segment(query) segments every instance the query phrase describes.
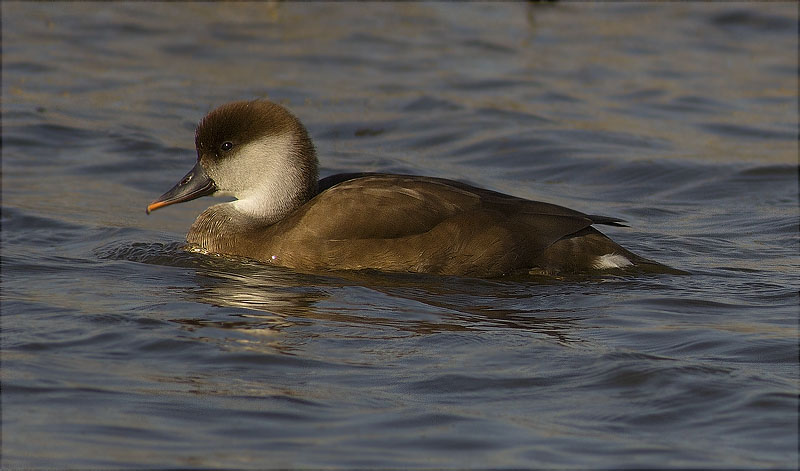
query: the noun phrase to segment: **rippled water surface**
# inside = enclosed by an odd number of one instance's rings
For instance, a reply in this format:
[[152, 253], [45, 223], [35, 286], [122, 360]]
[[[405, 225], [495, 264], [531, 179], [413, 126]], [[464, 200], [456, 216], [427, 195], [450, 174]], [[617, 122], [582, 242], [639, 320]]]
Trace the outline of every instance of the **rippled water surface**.
[[[790, 3], [543, 4], [49, 3], [2, 2], [2, 467], [7, 468], [165, 467], [312, 468], [660, 467], [795, 468], [798, 457], [798, 181], [797, 6]], [[605, 229], [620, 244], [691, 275], [607, 276], [585, 279], [477, 279], [368, 273], [308, 274], [181, 250], [185, 232], [209, 198], [145, 214], [144, 207], [192, 167], [194, 125], [209, 109], [228, 101], [266, 96], [289, 106], [308, 126], [320, 154], [323, 175], [344, 171], [404, 172], [454, 178], [508, 193], [626, 219], [632, 227]]]

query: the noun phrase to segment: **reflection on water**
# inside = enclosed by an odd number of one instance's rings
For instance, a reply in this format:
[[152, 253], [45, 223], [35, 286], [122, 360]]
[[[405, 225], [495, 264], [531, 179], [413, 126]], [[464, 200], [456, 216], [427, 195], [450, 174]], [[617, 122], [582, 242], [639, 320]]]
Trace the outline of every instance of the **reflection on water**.
[[[221, 328], [248, 329], [282, 329], [294, 322], [306, 322], [310, 319], [388, 328], [402, 332], [428, 334], [444, 331], [478, 332], [500, 327], [522, 329], [547, 335], [565, 343], [571, 341], [568, 330], [580, 311], [576, 305], [566, 309], [553, 306], [552, 293], [542, 292], [532, 293], [529, 279], [521, 283], [411, 274], [399, 274], [372, 272], [339, 272], [326, 275], [299, 274], [287, 269], [263, 265], [257, 262], [237, 257], [196, 255], [183, 250], [183, 244], [135, 243], [130, 246], [112, 244], [97, 251], [99, 257], [193, 268], [195, 285], [182, 294], [186, 299], [215, 306], [241, 308], [259, 312], [235, 315], [241, 320], [210, 321], [203, 319], [184, 319], [177, 322], [198, 326], [211, 325]], [[532, 297], [541, 297], [541, 307], [531, 309]], [[549, 279], [551, 286], [541, 285], [546, 290], [558, 289], [556, 281]], [[331, 302], [331, 298], [340, 298], [338, 302]], [[298, 284], [299, 275], [304, 281]]]
[[[793, 467], [797, 465], [798, 347], [797, 7], [790, 3], [468, 3], [76, 3], [2, 2], [2, 281], [0, 290], [4, 467], [13, 468], [450, 468]], [[182, 175], [194, 158], [193, 127], [206, 112], [223, 102], [264, 96], [286, 104], [310, 127], [325, 175], [351, 171], [401, 172], [453, 178], [519, 196], [626, 219], [631, 228], [608, 228], [610, 236], [635, 252], [691, 273], [687, 276], [613, 274], [583, 279], [508, 278], [487, 280], [367, 272], [304, 274], [234, 258], [209, 256], [183, 250], [186, 231], [210, 198], [146, 216], [144, 206]]]

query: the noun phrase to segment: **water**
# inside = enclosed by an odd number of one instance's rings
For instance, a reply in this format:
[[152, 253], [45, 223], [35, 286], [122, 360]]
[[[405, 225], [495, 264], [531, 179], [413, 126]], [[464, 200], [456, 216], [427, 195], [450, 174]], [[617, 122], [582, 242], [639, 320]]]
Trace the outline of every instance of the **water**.
[[[3, 3], [2, 294], [2, 466], [6, 468], [172, 468], [655, 467], [794, 468], [798, 459], [798, 323], [797, 6], [789, 3], [591, 4], [383, 4]], [[319, 150], [323, 175], [344, 171], [406, 172], [462, 179], [481, 186], [628, 220], [631, 228], [606, 228], [614, 239], [637, 253], [691, 272], [691, 276], [611, 276], [574, 280], [476, 279], [367, 273], [300, 274], [243, 260], [186, 253], [180, 248], [187, 229], [209, 198], [145, 215], [144, 206], [178, 180], [193, 164], [193, 126], [207, 111], [223, 102], [263, 96], [285, 103], [307, 124]]]

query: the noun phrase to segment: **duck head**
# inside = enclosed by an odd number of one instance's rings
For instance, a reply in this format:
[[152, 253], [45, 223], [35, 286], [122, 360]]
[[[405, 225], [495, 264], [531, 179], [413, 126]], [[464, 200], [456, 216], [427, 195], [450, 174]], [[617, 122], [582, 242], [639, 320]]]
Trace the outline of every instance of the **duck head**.
[[207, 195], [235, 197], [231, 208], [247, 216], [267, 222], [278, 220], [315, 195], [317, 191], [318, 165], [315, 150], [306, 130], [299, 120], [280, 105], [263, 100], [228, 103], [217, 108], [203, 118], [197, 127], [195, 138], [197, 161], [193, 168], [172, 188], [147, 206], [147, 213], [172, 204], [188, 201]]

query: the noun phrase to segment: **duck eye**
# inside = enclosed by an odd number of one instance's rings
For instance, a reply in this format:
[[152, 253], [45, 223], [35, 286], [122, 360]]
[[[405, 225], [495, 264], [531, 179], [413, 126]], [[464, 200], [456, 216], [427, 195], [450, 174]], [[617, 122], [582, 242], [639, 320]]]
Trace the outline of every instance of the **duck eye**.
[[233, 143], [229, 141], [225, 141], [227, 142], [222, 143], [220, 147], [221, 150], [224, 151], [228, 151], [233, 148]]

